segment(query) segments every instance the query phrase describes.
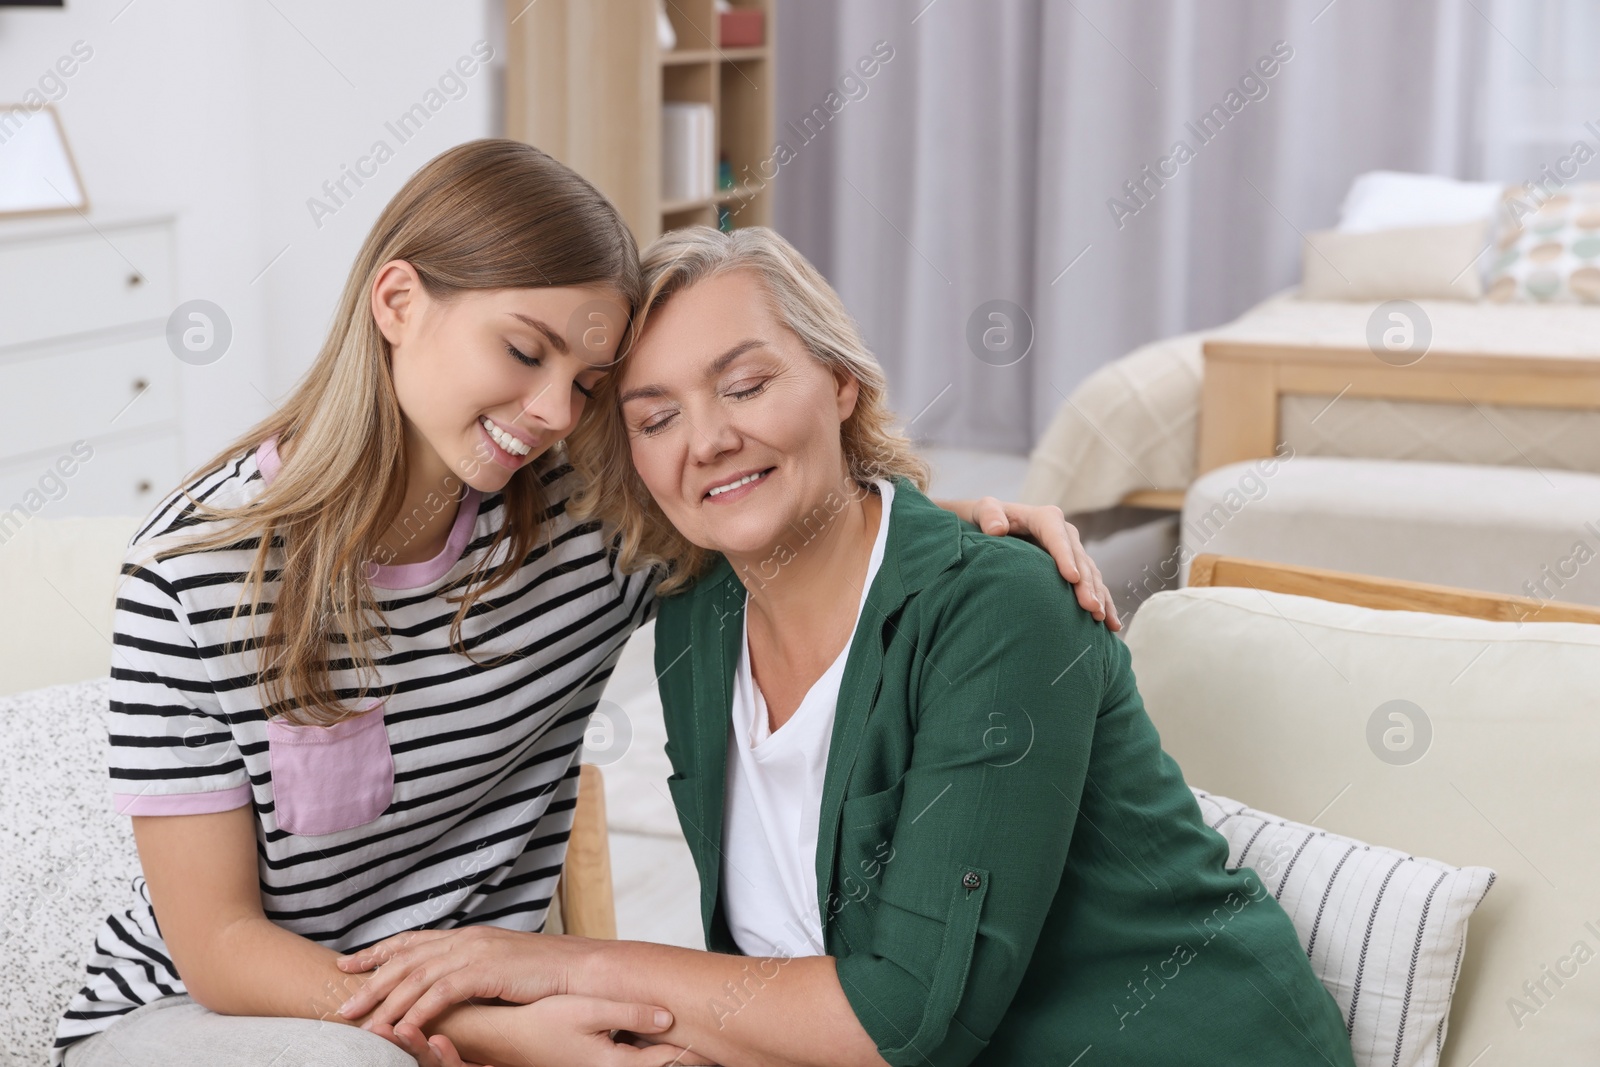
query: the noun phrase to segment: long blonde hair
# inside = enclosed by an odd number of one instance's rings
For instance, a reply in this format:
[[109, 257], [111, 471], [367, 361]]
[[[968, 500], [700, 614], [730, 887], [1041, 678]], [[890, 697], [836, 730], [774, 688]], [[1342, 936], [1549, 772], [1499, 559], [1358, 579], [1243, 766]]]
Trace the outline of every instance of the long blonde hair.
[[[676, 294], [705, 279], [730, 271], [749, 270], [759, 278], [780, 321], [799, 339], [809, 354], [835, 373], [854, 378], [860, 388], [853, 412], [841, 425], [841, 445], [852, 479], [860, 484], [899, 475], [926, 491], [929, 467], [914, 453], [910, 441], [895, 429], [895, 417], [887, 405], [887, 379], [839, 297], [819, 272], [777, 232], [764, 227], [747, 227], [724, 233], [704, 225], [668, 232], [652, 243], [643, 256], [645, 295], [632, 322], [630, 345], [643, 336], [650, 316]], [[663, 595], [684, 588], [714, 564], [716, 553], [693, 544], [670, 524], [632, 465], [628, 435], [618, 401], [620, 372], [607, 376], [590, 405], [592, 416], [581, 422], [569, 439], [569, 453], [581, 482], [568, 507], [576, 518], [600, 517], [618, 540], [619, 564], [626, 571], [664, 563], [668, 573], [658, 588]]]
[[[222, 547], [256, 549], [232, 618], [238, 619], [248, 594], [251, 617], [259, 615], [270, 548], [281, 547], [277, 592], [265, 631], [255, 637], [260, 656], [257, 677], [265, 709], [298, 724], [327, 725], [355, 715], [331, 685], [330, 658], [347, 659], [363, 680], [356, 701], [368, 697], [375, 672], [372, 645], [389, 646], [364, 569], [404, 497], [408, 478], [403, 419], [391, 374], [389, 346], [372, 317], [368, 297], [381, 266], [396, 258], [412, 264], [430, 296], [445, 301], [468, 290], [584, 286], [612, 289], [630, 308], [638, 304], [643, 287], [636, 244], [613, 204], [579, 175], [529, 144], [489, 138], [451, 148], [422, 167], [391, 200], [368, 234], [345, 284], [328, 338], [312, 367], [287, 401], [196, 470], [212, 473], [271, 435], [295, 449], [267, 488], [243, 508], [210, 507], [189, 495], [198, 519], [222, 519], [222, 527], [157, 544], [156, 558]], [[466, 656], [460, 626], [476, 600], [511, 578], [538, 543], [548, 515], [541, 477], [566, 457], [560, 446], [514, 474], [503, 491], [504, 519], [482, 560], [452, 601], [458, 605], [450, 633], [451, 647]]]

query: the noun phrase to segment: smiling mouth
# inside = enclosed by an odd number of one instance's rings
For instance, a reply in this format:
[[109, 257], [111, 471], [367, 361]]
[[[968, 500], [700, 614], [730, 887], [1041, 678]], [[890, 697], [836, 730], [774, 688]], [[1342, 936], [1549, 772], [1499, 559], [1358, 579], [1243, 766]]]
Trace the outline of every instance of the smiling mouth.
[[723, 494], [756, 482], [768, 476], [776, 468], [768, 468], [763, 470], [746, 475], [732, 482], [712, 488], [706, 494], [706, 499], [713, 499]]
[[514, 456], [521, 457], [528, 455], [532, 450], [531, 446], [517, 438], [503, 431], [486, 416], [480, 418], [479, 422], [495, 443], [508, 453]]

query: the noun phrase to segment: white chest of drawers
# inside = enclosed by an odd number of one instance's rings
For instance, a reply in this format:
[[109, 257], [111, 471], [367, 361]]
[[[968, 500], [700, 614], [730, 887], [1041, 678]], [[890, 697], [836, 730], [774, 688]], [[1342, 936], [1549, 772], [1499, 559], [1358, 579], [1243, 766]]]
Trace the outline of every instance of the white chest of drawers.
[[78, 215], [0, 221], [0, 545], [34, 516], [142, 515], [180, 478], [179, 361], [168, 348], [164, 326], [176, 303], [174, 219], [164, 213], [96, 212], [86, 219]]

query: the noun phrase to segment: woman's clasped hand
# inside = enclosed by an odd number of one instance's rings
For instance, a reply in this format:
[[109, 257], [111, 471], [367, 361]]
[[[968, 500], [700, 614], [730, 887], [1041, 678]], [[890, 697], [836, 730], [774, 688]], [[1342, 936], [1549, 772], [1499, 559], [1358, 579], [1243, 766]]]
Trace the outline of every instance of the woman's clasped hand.
[[362, 1028], [386, 1037], [417, 1058], [422, 1067], [474, 1067], [464, 1062], [446, 1037], [425, 1037], [428, 1024], [461, 1003], [482, 1004], [495, 1015], [506, 1044], [523, 1054], [525, 1063], [620, 1065], [631, 1067], [683, 1067], [711, 1062], [673, 1044], [648, 1040], [671, 1027], [673, 1016], [665, 1008], [573, 994], [573, 972], [583, 964], [588, 939], [481, 927], [412, 931], [394, 936], [336, 961], [341, 970], [353, 974], [369, 973], [367, 984], [340, 1007], [339, 1014], [348, 1019], [364, 1018]]

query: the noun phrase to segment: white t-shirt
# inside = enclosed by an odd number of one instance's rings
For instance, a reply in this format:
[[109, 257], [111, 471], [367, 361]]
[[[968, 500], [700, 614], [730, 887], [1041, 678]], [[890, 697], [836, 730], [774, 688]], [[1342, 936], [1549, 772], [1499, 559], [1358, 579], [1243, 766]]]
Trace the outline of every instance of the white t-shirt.
[[817, 841], [824, 779], [841, 682], [866, 596], [883, 559], [894, 491], [892, 484], [881, 479], [874, 482], [881, 499], [881, 513], [851, 635], [836, 659], [809, 689], [793, 716], [774, 733], [769, 730], [768, 707], [753, 678], [749, 656], [747, 592], [744, 634], [734, 681], [725, 804], [722, 892], [730, 932], [744, 954], [783, 958], [825, 954], [816, 876]]

